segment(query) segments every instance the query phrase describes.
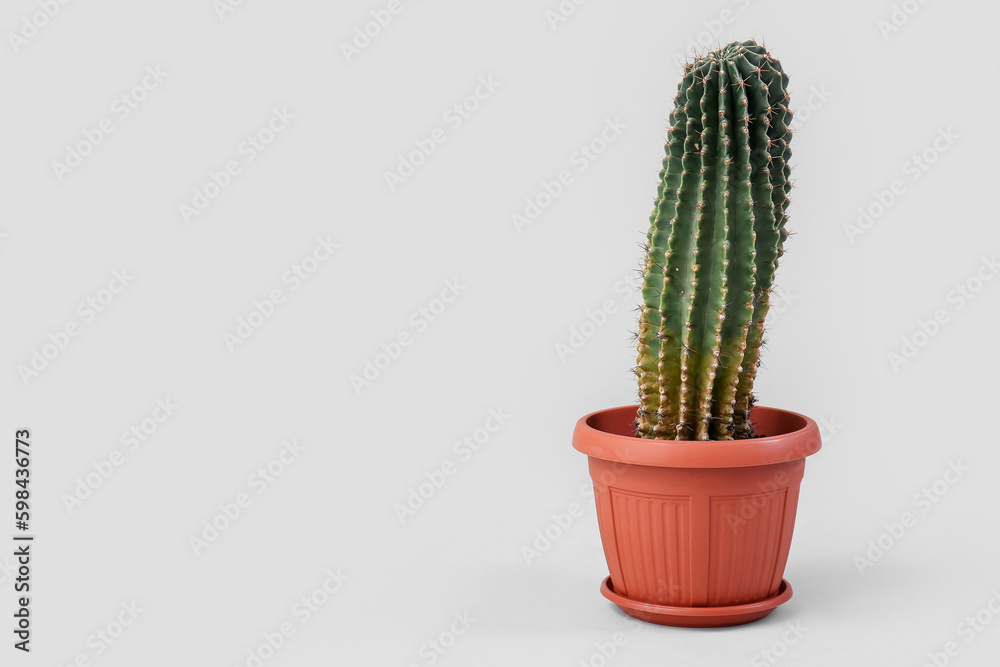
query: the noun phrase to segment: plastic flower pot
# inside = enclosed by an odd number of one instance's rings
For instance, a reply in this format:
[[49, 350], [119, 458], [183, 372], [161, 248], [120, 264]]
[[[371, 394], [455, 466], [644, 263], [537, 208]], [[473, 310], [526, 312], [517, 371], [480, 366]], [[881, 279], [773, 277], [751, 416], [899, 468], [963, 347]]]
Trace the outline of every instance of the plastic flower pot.
[[601, 536], [610, 574], [601, 587], [603, 595], [632, 617], [653, 623], [686, 627], [716, 627], [747, 623], [764, 617], [792, 596], [791, 586], [783, 578], [793, 532], [799, 489], [807, 456], [821, 449], [820, 429], [812, 419], [790, 411], [757, 406], [750, 412], [755, 431], [764, 437], [726, 441], [676, 441], [641, 438], [634, 436], [635, 405], [593, 412], [578, 421], [573, 438], [574, 448], [588, 455]]

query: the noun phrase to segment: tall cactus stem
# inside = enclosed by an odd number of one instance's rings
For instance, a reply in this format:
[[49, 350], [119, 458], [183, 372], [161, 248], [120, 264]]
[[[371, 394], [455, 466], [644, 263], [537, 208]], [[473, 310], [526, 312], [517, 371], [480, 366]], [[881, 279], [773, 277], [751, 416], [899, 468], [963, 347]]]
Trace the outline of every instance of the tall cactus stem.
[[686, 65], [674, 102], [648, 235], [638, 336], [639, 409], [636, 420], [636, 432], [643, 437], [684, 440], [729, 440], [753, 436], [750, 414], [770, 295], [787, 231], [791, 113], [788, 108], [787, 78], [778, 61], [754, 41], [731, 43]]

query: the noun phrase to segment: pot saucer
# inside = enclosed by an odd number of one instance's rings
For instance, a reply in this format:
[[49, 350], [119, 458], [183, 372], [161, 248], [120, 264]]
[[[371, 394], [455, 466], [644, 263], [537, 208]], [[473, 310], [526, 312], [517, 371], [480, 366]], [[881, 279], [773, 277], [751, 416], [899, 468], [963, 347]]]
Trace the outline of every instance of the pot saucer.
[[792, 589], [789, 583], [783, 579], [775, 596], [761, 601], [741, 605], [710, 607], [687, 607], [671, 606], [635, 601], [615, 592], [609, 575], [602, 583], [601, 592], [603, 596], [614, 603], [627, 614], [637, 619], [656, 624], [683, 627], [720, 627], [738, 625], [752, 622], [764, 618], [777, 607], [792, 597]]

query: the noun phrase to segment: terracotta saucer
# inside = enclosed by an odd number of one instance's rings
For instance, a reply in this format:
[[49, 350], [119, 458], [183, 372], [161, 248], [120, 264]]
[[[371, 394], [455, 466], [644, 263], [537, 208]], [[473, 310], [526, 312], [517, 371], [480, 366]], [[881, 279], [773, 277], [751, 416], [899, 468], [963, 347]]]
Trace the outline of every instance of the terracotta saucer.
[[792, 595], [792, 589], [789, 583], [783, 579], [776, 595], [765, 600], [741, 605], [713, 607], [685, 607], [661, 605], [631, 600], [615, 592], [609, 575], [602, 583], [601, 592], [603, 596], [614, 603], [627, 614], [640, 620], [657, 624], [681, 627], [718, 627], [738, 625], [758, 620], [770, 614], [776, 607], [790, 599]]

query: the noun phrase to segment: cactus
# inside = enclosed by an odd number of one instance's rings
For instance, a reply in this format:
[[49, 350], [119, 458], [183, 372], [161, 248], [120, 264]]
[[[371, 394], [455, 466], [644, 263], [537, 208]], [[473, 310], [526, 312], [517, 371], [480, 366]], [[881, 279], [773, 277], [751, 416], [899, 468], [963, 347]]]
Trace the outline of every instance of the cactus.
[[791, 121], [787, 90], [788, 78], [778, 61], [753, 41], [731, 43], [686, 65], [672, 112], [654, 208], [647, 237], [638, 338], [639, 407], [635, 429], [641, 437], [681, 440], [727, 440], [754, 437], [749, 417], [774, 274], [787, 234], [785, 227], [789, 192]]

